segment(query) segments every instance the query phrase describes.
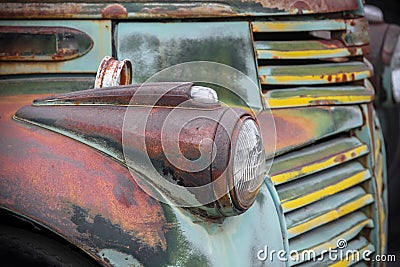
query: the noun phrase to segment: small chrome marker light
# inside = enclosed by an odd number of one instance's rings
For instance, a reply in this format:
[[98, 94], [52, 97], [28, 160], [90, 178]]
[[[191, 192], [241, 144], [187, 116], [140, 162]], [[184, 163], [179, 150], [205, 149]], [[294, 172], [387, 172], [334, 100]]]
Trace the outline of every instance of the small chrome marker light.
[[218, 101], [218, 96], [215, 90], [212, 89], [208, 87], [198, 86], [192, 86], [190, 92], [190, 96], [194, 99], [202, 101], [205, 101], [209, 103], [217, 103]]

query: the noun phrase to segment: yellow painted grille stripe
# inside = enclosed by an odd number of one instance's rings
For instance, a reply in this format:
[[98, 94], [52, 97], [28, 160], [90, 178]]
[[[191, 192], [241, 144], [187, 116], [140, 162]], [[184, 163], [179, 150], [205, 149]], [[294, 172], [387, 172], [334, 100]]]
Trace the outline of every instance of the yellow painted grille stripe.
[[380, 198], [383, 192], [383, 158], [382, 154], [378, 154], [378, 158], [376, 160], [376, 165], [375, 169], [376, 173], [375, 173], [377, 184], [378, 194]]
[[334, 194], [349, 188], [366, 180], [372, 177], [367, 169], [363, 171], [343, 180], [338, 183], [334, 185], [328, 186], [320, 190], [314, 191], [313, 193], [291, 200], [281, 200], [282, 202], [281, 206], [282, 206], [284, 212], [290, 211], [314, 202], [323, 198]]
[[381, 141], [380, 137], [382, 137], [378, 134], [374, 135], [378, 138], [375, 138], [376, 145], [375, 148], [376, 146], [375, 151], [375, 160], [377, 160], [378, 159], [381, 148]]
[[288, 229], [289, 238], [293, 237], [308, 231], [317, 227], [318, 226], [325, 224], [339, 218], [352, 212], [356, 210], [373, 202], [374, 200], [372, 195], [368, 194], [356, 200], [346, 204], [336, 209], [330, 211], [324, 214], [310, 220], [306, 222], [293, 227]]
[[326, 30], [346, 30], [346, 22], [343, 20], [312, 20], [310, 21], [278, 21], [256, 22], [251, 22], [253, 32], [268, 32], [301, 31]]
[[[289, 181], [296, 177], [305, 174], [312, 173], [340, 164], [336, 160], [338, 153], [325, 160], [312, 163], [303, 167], [299, 170], [291, 171], [279, 174], [273, 175], [271, 176], [271, 180], [276, 184], [281, 184]], [[367, 145], [363, 145], [356, 148], [347, 151], [343, 154], [347, 161], [355, 158], [365, 154], [369, 152]]]
[[315, 58], [326, 58], [343, 57], [357, 55], [363, 55], [363, 52], [361, 48], [357, 48], [353, 54], [346, 48], [337, 48], [335, 49], [326, 49], [310, 50], [288, 51], [269, 50], [263, 49], [257, 50], [257, 57], [261, 59], [270, 59], [268, 58], [277, 59], [292, 59]]
[[367, 226], [369, 227], [373, 227], [373, 222], [371, 219], [367, 219], [363, 221], [350, 228], [350, 229], [343, 233], [335, 237], [320, 245], [311, 248], [307, 248], [301, 251], [308, 250], [310, 250], [315, 251], [319, 256], [321, 252], [325, 250], [326, 251], [328, 250], [337, 248], [337, 240], [342, 239], [346, 240], [350, 240], [356, 236], [363, 228]]
[[293, 75], [260, 75], [261, 83], [266, 85], [283, 84], [281, 85], [300, 84], [305, 84], [322, 83], [320, 82], [326, 83], [345, 82], [364, 79], [371, 76], [371, 70], [364, 70], [360, 71], [341, 73], [335, 73], [323, 75], [305, 75], [301, 76]]
[[297, 96], [285, 98], [267, 98], [264, 94], [264, 97], [270, 108], [296, 107], [301, 106], [306, 106], [314, 103], [318, 103], [319, 105], [334, 104], [344, 104], [363, 103], [370, 102], [374, 99], [372, 94], [370, 95], [352, 95], [348, 96], [342, 95], [320, 96], [316, 95], [317, 96]]

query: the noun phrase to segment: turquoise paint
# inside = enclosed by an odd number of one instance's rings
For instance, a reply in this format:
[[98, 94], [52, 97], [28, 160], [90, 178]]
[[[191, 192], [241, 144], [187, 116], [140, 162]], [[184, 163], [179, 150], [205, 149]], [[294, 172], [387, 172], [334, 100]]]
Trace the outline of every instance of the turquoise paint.
[[[171, 207], [171, 210], [175, 217], [178, 228], [177, 229], [181, 234], [181, 238], [184, 238], [188, 247], [172, 247], [174, 255], [181, 255], [180, 250], [186, 251], [189, 247], [191, 251], [195, 251], [205, 257], [211, 266], [286, 266], [287, 262], [280, 261], [276, 258], [272, 262], [268, 259], [264, 261], [259, 260], [257, 254], [267, 246], [269, 250], [282, 250], [287, 251], [283, 243], [284, 241], [281, 228], [281, 222], [276, 207], [275, 202], [265, 184], [261, 188], [261, 189], [256, 201], [251, 208], [242, 215], [226, 218], [222, 224], [204, 221], [179, 208]], [[179, 256], [175, 263], [171, 262], [171, 266], [176, 266], [180, 261]], [[182, 259], [190, 265], [186, 260]]]
[[131, 60], [133, 65], [133, 82], [144, 82], [153, 75], [162, 70], [168, 67], [178, 64], [195, 61], [210, 61], [224, 64], [232, 67], [246, 74], [254, 83], [258, 84], [258, 80], [252, 41], [248, 22], [198, 22], [194, 23], [186, 22], [178, 23], [120, 23], [117, 27], [117, 53], [119, 59], [127, 58]]
[[[363, 163], [374, 175], [375, 162], [374, 155], [374, 149], [372, 140], [375, 140], [376, 136], [373, 135], [374, 123], [376, 118], [371, 118], [371, 116], [374, 116], [374, 113], [370, 114], [370, 104], [364, 104], [360, 106], [360, 107], [365, 117], [364, 125], [359, 129], [355, 131], [355, 135], [364, 143], [368, 145], [369, 151], [372, 151], [368, 155]], [[370, 193], [373, 194], [375, 201], [370, 207], [367, 212], [370, 217], [373, 217], [374, 222], [379, 222], [379, 217], [378, 210], [379, 202], [382, 201], [378, 198], [377, 191], [377, 181], [375, 177], [365, 186]], [[381, 227], [378, 223], [375, 228], [371, 229], [370, 238], [373, 242], [371, 243], [375, 244], [375, 248], [378, 254], [381, 252], [380, 249], [381, 239], [379, 233], [379, 227]], [[382, 142], [382, 147], [384, 144]]]
[[276, 22], [253, 22], [252, 25], [254, 25], [256, 32], [299, 32], [305, 31], [306, 32], [312, 31], [327, 30], [346, 30], [346, 24], [344, 20], [322, 20], [312, 19], [305, 21], [304, 18], [298, 18], [294, 17], [289, 21], [282, 21], [282, 23], [287, 23], [285, 28], [277, 26]]

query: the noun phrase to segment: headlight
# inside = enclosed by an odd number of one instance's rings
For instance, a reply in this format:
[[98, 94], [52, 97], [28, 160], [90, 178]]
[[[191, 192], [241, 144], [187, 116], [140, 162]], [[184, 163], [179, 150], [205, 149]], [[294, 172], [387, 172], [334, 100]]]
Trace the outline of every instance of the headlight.
[[[222, 218], [241, 214], [251, 207], [263, 182], [266, 172], [264, 147], [257, 123], [249, 113], [243, 110], [220, 105], [217, 94], [210, 88], [193, 86], [193, 83], [153, 83], [144, 85], [142, 91], [138, 91], [141, 86], [135, 85], [82, 91], [35, 100], [33, 105], [22, 108], [16, 113], [15, 117], [68, 135], [101, 150], [127, 165], [132, 172], [132, 176], [145, 191], [161, 201], [183, 207], [197, 215], [209, 218]], [[156, 96], [161, 97], [155, 106], [148, 106], [149, 100], [154, 100]], [[123, 139], [121, 145], [120, 133], [123, 122]], [[117, 149], [123, 146], [123, 152]]]
[[[215, 141], [218, 150], [216, 158], [212, 164], [212, 171], [213, 179], [215, 183], [214, 188], [217, 204], [219, 214], [225, 217], [237, 215], [242, 213], [249, 209], [255, 200], [266, 175], [267, 169], [266, 163], [265, 150], [260, 131], [256, 121], [249, 114], [241, 113], [236, 116], [232, 114], [238, 111], [232, 109], [224, 114], [219, 123], [220, 125], [215, 137]], [[223, 167], [227, 168], [223, 176], [221, 175]], [[223, 195], [224, 188], [230, 190]], [[223, 134], [222, 127], [227, 133]], [[227, 136], [229, 136], [229, 142], [227, 143]]]
[[265, 155], [260, 133], [257, 125], [253, 119], [246, 119], [241, 124], [234, 150], [233, 163], [234, 203], [237, 208], [243, 210], [249, 208], [254, 201], [260, 187], [265, 177], [266, 173]]

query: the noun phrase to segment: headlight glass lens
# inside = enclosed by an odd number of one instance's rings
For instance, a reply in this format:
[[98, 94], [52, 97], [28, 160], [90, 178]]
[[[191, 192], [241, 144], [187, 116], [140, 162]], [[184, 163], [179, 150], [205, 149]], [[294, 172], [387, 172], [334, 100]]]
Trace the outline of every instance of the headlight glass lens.
[[266, 167], [264, 147], [259, 129], [255, 121], [251, 119], [246, 119], [242, 124], [239, 131], [234, 152], [233, 175], [235, 195], [237, 199], [239, 206], [243, 208], [247, 208], [253, 203], [266, 174]]

